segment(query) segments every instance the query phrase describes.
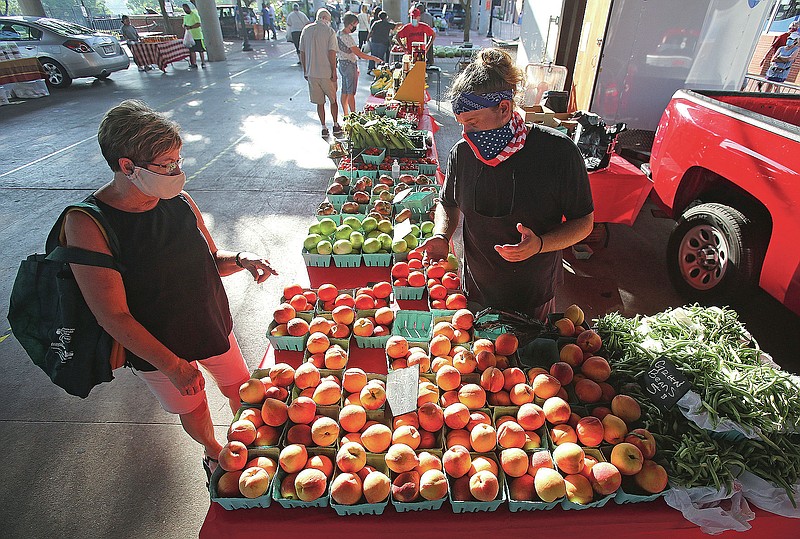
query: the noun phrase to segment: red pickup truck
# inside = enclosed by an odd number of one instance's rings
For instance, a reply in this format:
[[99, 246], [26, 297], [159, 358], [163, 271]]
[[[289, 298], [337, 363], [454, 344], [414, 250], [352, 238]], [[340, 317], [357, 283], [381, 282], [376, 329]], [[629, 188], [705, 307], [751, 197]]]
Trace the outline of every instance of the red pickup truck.
[[671, 280], [679, 291], [693, 299], [708, 299], [746, 290], [745, 284], [757, 284], [795, 313], [800, 314], [800, 152], [800, 95], [681, 90], [676, 92], [665, 111], [656, 132], [649, 165], [654, 192], [664, 209], [677, 223], [668, 243], [667, 261]]

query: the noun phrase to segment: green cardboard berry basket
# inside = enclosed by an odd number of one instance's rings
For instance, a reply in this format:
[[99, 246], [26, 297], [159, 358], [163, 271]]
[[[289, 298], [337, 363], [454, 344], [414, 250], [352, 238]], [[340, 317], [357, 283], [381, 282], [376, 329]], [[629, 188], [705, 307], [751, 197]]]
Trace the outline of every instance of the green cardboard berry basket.
[[[382, 163], [386, 153], [386, 148], [376, 148], [381, 150], [381, 153], [377, 155], [372, 155], [365, 153], [361, 153], [361, 157], [365, 163], [369, 164], [378, 165]], [[371, 149], [370, 147], [366, 149]]]
[[315, 267], [330, 267], [332, 254], [323, 255], [316, 253], [311, 253], [304, 249], [303, 249], [302, 253], [304, 261], [306, 266]]
[[343, 175], [351, 178], [351, 179], [359, 177], [358, 172], [360, 172], [356, 169], [354, 168], [349, 170], [341, 169], [337, 169], [336, 175]]
[[[353, 505], [344, 505], [338, 504], [331, 496], [330, 501], [330, 505], [339, 516], [358, 515], [382, 515], [389, 502], [390, 495], [384, 501], [377, 503], [367, 503], [362, 496], [361, 502]], [[372, 467], [388, 476], [389, 472], [385, 462], [384, 454], [367, 453], [367, 465]], [[338, 468], [333, 478], [334, 479], [341, 473]]]
[[337, 225], [341, 225], [342, 218], [341, 214], [336, 213], [338, 214], [326, 215], [315, 214], [316, 219], [319, 221], [324, 220], [322, 219], [328, 218], [334, 221]]
[[418, 213], [422, 213], [430, 209], [433, 205], [435, 194], [431, 192], [422, 192], [419, 191], [411, 193], [400, 202], [394, 205], [396, 213], [407, 208]]
[[376, 179], [378, 174], [378, 169], [373, 170], [369, 170], [359, 169], [357, 172], [357, 177], [366, 177], [372, 179]]
[[305, 344], [308, 338], [308, 334], [299, 337], [293, 336], [273, 336], [270, 332], [278, 325], [273, 319], [268, 328], [267, 337], [273, 347], [277, 350], [284, 350], [303, 351], [305, 347]]
[[[551, 502], [546, 502], [539, 500], [530, 501], [524, 500], [516, 500], [511, 498], [510, 489], [510, 483], [513, 479], [509, 480], [507, 477], [506, 490], [506, 494], [509, 505], [509, 510], [513, 512], [523, 511], [546, 510], [553, 509], [564, 501], [565, 497], [559, 498]], [[530, 452], [526, 451], [529, 455], [538, 451], [547, 451], [547, 449], [539, 448]], [[555, 465], [553, 462], [553, 466], [555, 469]]]
[[633, 503], [638, 503], [654, 501], [660, 497], [664, 496], [669, 489], [669, 486], [663, 492], [652, 494], [643, 494], [637, 493], [637, 491], [641, 492], [636, 485], [631, 482], [626, 481], [627, 477], [624, 477], [622, 485], [614, 497], [615, 503], [619, 505]]
[[339, 255], [335, 254], [331, 255], [335, 266], [338, 267], [345, 267], [349, 268], [361, 266], [362, 258], [361, 253], [351, 253], [353, 254]]
[[[580, 510], [592, 508], [602, 507], [615, 497], [617, 493], [604, 496], [595, 493], [593, 501], [587, 504], [580, 504], [572, 502], [565, 498], [562, 502], [561, 507], [565, 510]], [[595, 448], [588, 448], [584, 447], [584, 452], [595, 457], [600, 462], [605, 462], [607, 460], [601, 451]]]
[[420, 300], [424, 297], [426, 288], [424, 286], [420, 287], [398, 286], [393, 286], [393, 290], [396, 299], [403, 300]]
[[435, 175], [438, 170], [438, 164], [434, 164], [418, 163], [418, 174], [427, 175], [425, 176]]
[[[212, 475], [209, 484], [209, 490], [211, 501], [217, 503], [227, 510], [249, 509], [256, 508], [266, 508], [270, 507], [272, 500], [274, 484], [277, 474], [270, 478], [269, 486], [265, 494], [256, 498], [237, 497], [233, 498], [225, 497], [219, 497], [217, 491], [217, 487], [219, 480], [225, 472], [219, 465]], [[248, 449], [248, 459], [263, 456], [271, 458], [277, 463], [280, 450], [277, 447], [271, 448]]]
[[[392, 335], [397, 335], [405, 338], [410, 342], [428, 342], [432, 323], [432, 317], [430, 313], [422, 311], [398, 310], [395, 315], [395, 320], [392, 329]], [[397, 292], [395, 292], [397, 298]]]
[[[351, 187], [348, 186], [344, 187], [344, 193], [336, 195], [330, 194], [325, 194], [329, 202], [340, 207], [344, 202], [346, 202], [351, 191]], [[328, 189], [334, 183], [335, 183], [332, 177], [328, 183]]]
[[[330, 498], [329, 494], [331, 479], [328, 480], [325, 492], [320, 498], [312, 501], [304, 501], [296, 499], [289, 499], [281, 497], [280, 490], [281, 483], [284, 477], [288, 474], [281, 468], [279, 468], [273, 481], [272, 498], [282, 506], [287, 509], [295, 508], [318, 507], [328, 507]], [[335, 464], [336, 448], [327, 448], [313, 447], [307, 449], [309, 457], [320, 454], [328, 456]]]
[[[427, 500], [420, 496], [417, 501], [409, 502], [403, 502], [395, 500], [393, 496], [391, 498], [392, 504], [398, 513], [405, 512], [429, 510], [439, 510], [447, 498], [447, 494], [438, 500]], [[423, 452], [427, 452], [437, 456], [441, 462], [443, 453], [441, 445], [442, 430], [437, 432], [437, 439], [440, 443], [438, 448], [422, 449], [414, 450], [417, 455]], [[390, 478], [392, 483], [399, 474], [395, 472], [391, 472]], [[448, 494], [449, 492], [449, 482], [448, 484]]]
[[391, 253], [363, 253], [362, 251], [362, 256], [365, 266], [370, 267], [388, 267], [391, 265], [392, 255]]
[[482, 501], [459, 501], [452, 498], [452, 487], [454, 480], [451, 476], [447, 475], [448, 481], [448, 496], [452, 509], [454, 513], [477, 512], [485, 512], [496, 511], [506, 500], [506, 482], [505, 475], [498, 461], [497, 456], [493, 453], [481, 453], [469, 452], [472, 458], [479, 456], [489, 457], [497, 463], [499, 472], [498, 473], [499, 488], [498, 493], [494, 500], [486, 502]]

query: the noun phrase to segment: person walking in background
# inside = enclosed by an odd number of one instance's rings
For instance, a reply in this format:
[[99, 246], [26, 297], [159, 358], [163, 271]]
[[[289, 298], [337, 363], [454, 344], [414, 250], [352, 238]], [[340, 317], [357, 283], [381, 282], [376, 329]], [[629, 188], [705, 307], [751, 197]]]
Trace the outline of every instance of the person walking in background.
[[274, 23], [274, 16], [270, 12], [266, 4], [262, 4], [262, 9], [261, 13], [264, 32], [265, 40], [268, 39], [268, 29], [272, 31], [272, 40], [277, 40], [275, 24]]
[[305, 26], [311, 23], [305, 13], [301, 12], [297, 3], [294, 3], [292, 7], [292, 12], [286, 17], [287, 27], [287, 31], [296, 50], [298, 57], [298, 62], [294, 65], [301, 65], [300, 57], [301, 57], [299, 45], [300, 45], [300, 41], [301, 33]]
[[271, 2], [268, 5], [268, 10], [270, 14], [273, 23], [278, 30], [283, 30], [276, 15], [276, 13], [274, 7]]
[[[784, 46], [778, 48], [771, 60], [770, 66], [766, 74], [766, 79], [771, 82], [782, 83], [786, 81], [789, 74], [790, 70], [800, 51], [800, 34], [795, 26], [794, 31], [789, 35]], [[774, 90], [778, 91], [780, 87], [777, 85], [768, 84], [764, 91], [769, 92]]]
[[368, 7], [366, 4], [362, 4], [358, 16], [358, 35], [359, 41], [358, 46], [360, 50], [367, 41], [370, 28], [370, 18], [368, 12]]
[[776, 37], [773, 41], [759, 65], [763, 68], [761, 74], [761, 75], [765, 75], [774, 55], [778, 49], [786, 45], [789, 37], [793, 32], [797, 31], [800, 26], [800, 21], [794, 20], [789, 26], [787, 32], [785, 32]]
[[206, 67], [204, 54], [205, 50], [203, 43], [203, 36], [201, 26], [200, 18], [197, 12], [192, 10], [188, 3], [183, 3], [182, 7], [185, 13], [183, 20], [183, 25], [186, 30], [190, 32], [195, 42], [194, 46], [190, 48], [190, 69], [197, 69], [196, 57], [196, 53], [199, 53], [202, 67]]
[[[395, 23], [389, 21], [387, 12], [380, 11], [378, 21], [372, 24], [369, 35], [370, 50], [372, 55], [381, 59], [382, 62], [387, 62], [390, 48], [391, 39], [390, 34], [395, 25]], [[375, 67], [375, 62], [370, 59], [367, 70], [372, 71]]]
[[344, 116], [356, 111], [355, 98], [359, 73], [357, 58], [361, 58], [373, 62], [380, 62], [381, 59], [363, 52], [357, 47], [352, 35], [357, 28], [359, 23], [358, 17], [352, 13], [345, 13], [343, 20], [343, 27], [337, 37], [338, 47], [337, 55], [338, 63], [338, 69], [341, 76], [341, 94], [342, 112]]
[[329, 137], [329, 131], [326, 126], [325, 103], [327, 97], [330, 104], [330, 112], [332, 117], [334, 135], [342, 134], [342, 130], [338, 123], [338, 104], [336, 98], [337, 84], [336, 57], [338, 46], [336, 34], [331, 27], [331, 14], [326, 8], [320, 8], [316, 13], [316, 18], [315, 22], [306, 26], [303, 30], [300, 37], [299, 52], [305, 78], [308, 82], [310, 101], [316, 105], [318, 115], [322, 128], [321, 133], [324, 138]]

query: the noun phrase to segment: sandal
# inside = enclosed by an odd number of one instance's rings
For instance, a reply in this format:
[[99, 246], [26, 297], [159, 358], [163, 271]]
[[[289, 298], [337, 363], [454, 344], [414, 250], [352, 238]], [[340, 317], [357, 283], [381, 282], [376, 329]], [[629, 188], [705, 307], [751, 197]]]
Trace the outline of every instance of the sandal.
[[333, 129], [334, 136], [343, 134], [343, 131], [340, 125], [336, 124], [334, 124]]
[[329, 137], [330, 134], [328, 129], [326, 128], [328, 127], [323, 127], [321, 131], [321, 135], [324, 139], [325, 138]]
[[208, 456], [205, 456], [202, 461], [202, 464], [207, 476], [207, 481], [210, 481], [212, 475], [217, 468], [219, 464], [218, 460], [212, 458]]

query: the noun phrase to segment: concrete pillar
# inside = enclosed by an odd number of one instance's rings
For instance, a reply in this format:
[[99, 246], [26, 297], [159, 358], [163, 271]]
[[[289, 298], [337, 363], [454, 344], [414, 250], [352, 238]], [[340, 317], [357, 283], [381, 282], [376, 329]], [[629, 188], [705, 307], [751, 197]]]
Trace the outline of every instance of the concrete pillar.
[[388, 13], [389, 20], [397, 22], [407, 22], [408, 19], [407, 14], [403, 17], [401, 6], [401, 0], [383, 0], [383, 9]]
[[[226, 60], [221, 29], [217, 7], [214, 0], [196, 0], [196, 8], [200, 16], [204, 42], [209, 61], [213, 62]], [[181, 12], [183, 11], [181, 6]]]
[[42, 5], [41, 0], [18, 0], [19, 7], [22, 14], [28, 16], [38, 16], [43, 17], [47, 16]]

